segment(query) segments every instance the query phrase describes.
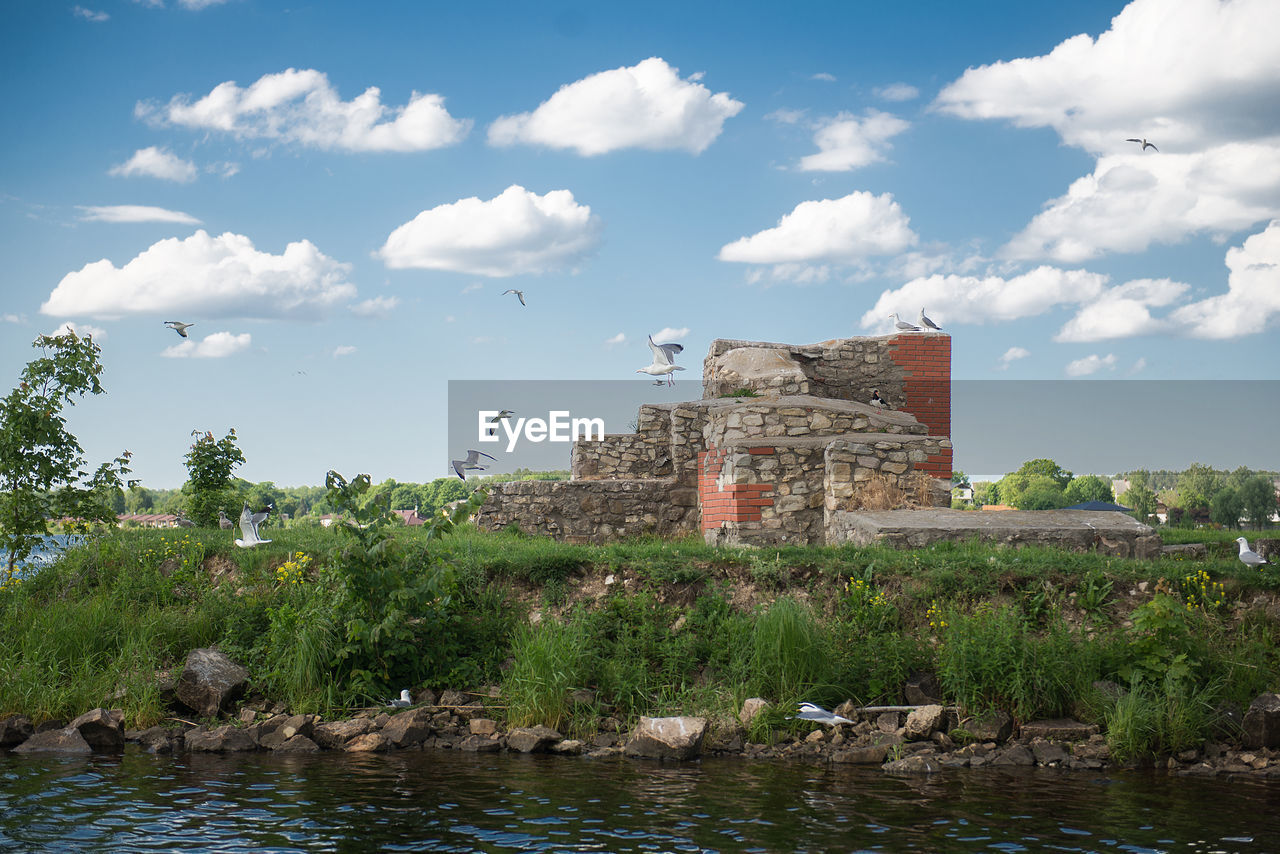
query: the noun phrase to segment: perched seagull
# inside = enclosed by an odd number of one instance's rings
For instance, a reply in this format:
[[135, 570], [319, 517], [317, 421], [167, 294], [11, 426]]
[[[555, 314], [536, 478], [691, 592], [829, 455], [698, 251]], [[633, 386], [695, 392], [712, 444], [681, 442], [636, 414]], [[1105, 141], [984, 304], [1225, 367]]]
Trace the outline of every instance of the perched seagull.
[[650, 335], [647, 339], [653, 355], [653, 363], [636, 371], [654, 376], [667, 376], [667, 385], [673, 385], [671, 374], [675, 371], [682, 371], [686, 368], [675, 365], [674, 360], [675, 355], [683, 351], [683, 346], [675, 343], [661, 344], [656, 344]]
[[1260, 567], [1263, 565], [1269, 565], [1268, 561], [1249, 548], [1246, 538], [1242, 537], [1237, 539], [1240, 548], [1239, 553], [1239, 560], [1247, 566], [1252, 567]]
[[390, 708], [406, 708], [412, 705], [409, 689], [402, 689], [399, 699], [388, 700], [385, 705]]
[[872, 395], [869, 402], [875, 408], [883, 410], [889, 407], [887, 404], [880, 396], [877, 389], [873, 389]]
[[1153, 144], [1149, 142], [1144, 138], [1142, 139], [1130, 138], [1125, 141], [1141, 144], [1141, 150], [1145, 151], [1148, 147], [1158, 152], [1158, 148]]
[[925, 314], [923, 307], [922, 307], [917, 321], [920, 327], [928, 330], [941, 331], [941, 328]]
[[267, 517], [274, 505], [270, 504], [261, 511], [253, 512], [246, 502], [243, 507], [239, 522], [242, 537], [234, 540], [235, 545], [242, 548], [250, 548], [260, 544], [272, 542], [270, 540], [265, 540], [259, 537], [258, 527]]
[[219, 510], [219, 527], [223, 530], [228, 530], [234, 527], [234, 523], [226, 516], [224, 510]]
[[513, 289], [509, 289], [504, 291], [503, 295], [510, 294], [515, 294], [523, 306], [527, 305], [524, 298], [524, 292], [521, 290]]
[[812, 703], [802, 702], [799, 706], [799, 710], [793, 719], [798, 719], [814, 721], [830, 726], [842, 724], [853, 724], [853, 721], [828, 711]]
[[466, 480], [464, 472], [468, 470], [486, 470], [487, 466], [479, 465], [479, 457], [483, 456], [491, 460], [497, 460], [494, 457], [474, 449], [467, 450], [467, 455], [465, 460], [452, 460], [451, 463], [454, 470], [460, 479]]
[[167, 327], [172, 329], [183, 338], [187, 338], [188, 336], [186, 329], [196, 324], [193, 323], [186, 323], [178, 321], [167, 321], [163, 324]]
[[895, 327], [899, 332], [922, 331], [920, 327], [905, 321], [900, 320], [896, 312], [889, 315], [895, 322]]
[[184, 513], [177, 513], [176, 526], [184, 528], [191, 528], [195, 527], [195, 523], [185, 517]]

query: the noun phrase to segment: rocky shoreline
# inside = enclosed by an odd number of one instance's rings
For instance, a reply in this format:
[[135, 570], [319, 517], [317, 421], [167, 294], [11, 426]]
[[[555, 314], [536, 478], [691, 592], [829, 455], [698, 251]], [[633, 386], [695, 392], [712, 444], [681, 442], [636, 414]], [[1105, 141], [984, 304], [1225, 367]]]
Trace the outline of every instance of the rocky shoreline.
[[[775, 733], [772, 743], [751, 742], [748, 735], [752, 720], [770, 705], [760, 697], [747, 700], [735, 720], [713, 721], [700, 717], [644, 717], [628, 732], [616, 717], [602, 718], [590, 742], [569, 738], [545, 726], [504, 728], [485, 705], [497, 699], [496, 689], [486, 694], [421, 691], [407, 709], [364, 709], [347, 718], [329, 721], [311, 714], [289, 714], [285, 706], [260, 699], [241, 702], [245, 673], [215, 650], [195, 650], [174, 689], [174, 699], [210, 722], [201, 724], [179, 718], [144, 730], [125, 730], [122, 710], [96, 708], [71, 721], [46, 721], [36, 726], [23, 714], [0, 718], [0, 748], [19, 754], [121, 752], [130, 743], [149, 753], [272, 751], [281, 754], [332, 752], [361, 753], [398, 750], [545, 753], [600, 759], [618, 757], [680, 761], [721, 757], [877, 766], [890, 773], [925, 774], [956, 768], [1027, 766], [1095, 771], [1118, 766], [1097, 726], [1064, 719], [1016, 723], [999, 711], [974, 718], [932, 701], [912, 706], [859, 708], [847, 702], [835, 710], [851, 723], [817, 728], [802, 737]], [[1155, 763], [1172, 774], [1194, 776], [1238, 775], [1280, 780], [1280, 694], [1260, 695], [1243, 716], [1240, 742], [1211, 742]]]

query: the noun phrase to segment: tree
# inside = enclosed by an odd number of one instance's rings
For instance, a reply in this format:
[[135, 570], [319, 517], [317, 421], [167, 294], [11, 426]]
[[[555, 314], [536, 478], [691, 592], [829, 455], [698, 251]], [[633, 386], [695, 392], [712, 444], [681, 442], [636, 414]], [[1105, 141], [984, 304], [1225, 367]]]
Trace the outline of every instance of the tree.
[[1177, 477], [1178, 505], [1189, 511], [1208, 508], [1211, 497], [1217, 492], [1222, 483], [1222, 476], [1218, 471], [1199, 463], [1194, 463]]
[[1147, 523], [1156, 512], [1157, 502], [1154, 492], [1145, 486], [1131, 485], [1129, 489], [1119, 497], [1123, 504], [1133, 508], [1131, 515], [1140, 522]]
[[1275, 491], [1270, 479], [1262, 475], [1255, 475], [1245, 482], [1238, 492], [1241, 507], [1251, 526], [1259, 529], [1269, 526], [1271, 515], [1276, 512], [1277, 502]]
[[1072, 473], [1063, 469], [1053, 460], [1044, 458], [1039, 458], [1025, 462], [1014, 474], [1028, 476], [1047, 476], [1056, 481], [1059, 487], [1065, 489], [1072, 478]]
[[1114, 502], [1114, 495], [1109, 480], [1096, 475], [1083, 475], [1072, 480], [1065, 489], [1064, 495], [1068, 506], [1091, 501]]
[[1225, 527], [1232, 528], [1238, 527], [1240, 517], [1242, 513], [1242, 504], [1237, 490], [1228, 486], [1220, 489], [1214, 494], [1210, 502], [1210, 520]]
[[973, 501], [976, 506], [985, 506], [999, 503], [999, 493], [997, 483], [986, 481], [982, 481], [974, 484], [974, 492]]
[[122, 488], [122, 479], [128, 472], [129, 451], [102, 465], [90, 476], [83, 468], [83, 451], [76, 437], [69, 432], [61, 412], [64, 406], [72, 406], [87, 394], [102, 394], [100, 349], [89, 336], [82, 338], [72, 332], [55, 336], [39, 336], [33, 344], [42, 354], [24, 367], [19, 384], [0, 403], [0, 544], [8, 551], [7, 572], [12, 575], [18, 561], [26, 559], [49, 533], [49, 520], [64, 516], [82, 521], [114, 522], [116, 515], [111, 506], [115, 491]]
[[1055, 478], [1045, 475], [1034, 475], [1029, 478], [1026, 486], [1018, 495], [1013, 506], [1023, 510], [1034, 510], [1057, 509], [1067, 506], [1065, 495], [1059, 483]]
[[230, 516], [237, 517], [239, 508], [228, 505], [232, 491], [232, 473], [234, 468], [245, 463], [245, 458], [237, 446], [235, 431], [233, 427], [221, 440], [216, 440], [211, 432], [195, 430], [191, 434], [197, 438], [185, 457], [189, 478], [181, 490], [187, 498], [187, 515], [196, 524], [205, 527], [216, 527], [218, 510], [231, 510]]
[[135, 485], [129, 489], [125, 497], [126, 512], [133, 514], [151, 513], [156, 501], [154, 492], [144, 487]]

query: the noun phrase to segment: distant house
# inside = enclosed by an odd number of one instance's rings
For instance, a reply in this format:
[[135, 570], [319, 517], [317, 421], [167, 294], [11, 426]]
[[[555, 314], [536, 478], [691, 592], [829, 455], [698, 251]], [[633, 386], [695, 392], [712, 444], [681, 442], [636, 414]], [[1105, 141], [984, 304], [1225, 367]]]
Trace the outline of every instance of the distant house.
[[391, 512], [399, 516], [404, 524], [408, 526], [420, 526], [425, 524], [429, 520], [419, 515], [418, 507], [411, 510], [392, 510]]
[[319, 517], [319, 519], [321, 526], [326, 527], [333, 525], [337, 517], [333, 514], [325, 514]]
[[128, 524], [149, 528], [177, 528], [179, 517], [173, 514], [125, 514], [117, 517], [119, 526], [123, 527]]
[[1016, 509], [1015, 507], [1003, 504], [992, 504], [988, 505], [983, 505], [980, 509], [984, 511], [1012, 511]]

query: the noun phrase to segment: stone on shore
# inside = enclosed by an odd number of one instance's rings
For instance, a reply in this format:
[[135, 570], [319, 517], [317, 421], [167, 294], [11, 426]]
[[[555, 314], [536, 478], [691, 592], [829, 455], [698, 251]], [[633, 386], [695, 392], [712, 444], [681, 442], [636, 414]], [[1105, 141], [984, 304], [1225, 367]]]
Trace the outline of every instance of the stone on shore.
[[387, 750], [389, 745], [384, 737], [379, 732], [369, 732], [354, 737], [342, 748], [346, 752], [371, 752]]
[[96, 708], [81, 715], [69, 723], [68, 728], [76, 729], [95, 752], [118, 752], [123, 750], [125, 741], [123, 723], [124, 715], [122, 710], [109, 710], [102, 708]]
[[1273, 693], [1263, 693], [1253, 700], [1243, 718], [1243, 741], [1246, 747], [1255, 749], [1280, 747], [1280, 695]]
[[915, 709], [908, 714], [905, 728], [904, 737], [908, 740], [928, 740], [934, 731], [942, 729], [945, 721], [945, 714], [944, 707], [940, 705], [925, 705]]
[[11, 748], [23, 743], [33, 735], [35, 731], [28, 716], [22, 715], [9, 715], [0, 720], [0, 748]]
[[1093, 735], [1098, 733], [1099, 729], [1096, 724], [1086, 724], [1070, 719], [1047, 719], [1029, 722], [1021, 725], [1019, 732], [1023, 740], [1031, 741], [1038, 738], [1053, 742], [1071, 742], [1086, 741]]
[[509, 749], [523, 753], [531, 753], [544, 751], [552, 744], [564, 738], [559, 732], [545, 726], [540, 725], [535, 727], [514, 729], [507, 735], [507, 744]]
[[749, 698], [744, 701], [738, 716], [740, 722], [744, 728], [749, 728], [755, 717], [762, 711], [770, 705], [767, 700], [757, 697]]
[[276, 753], [312, 753], [317, 752], [321, 749], [314, 741], [303, 735], [295, 735], [285, 741], [277, 747], [273, 748]]
[[13, 752], [22, 754], [38, 752], [51, 752], [69, 754], [88, 754], [92, 752], [92, 748], [77, 729], [66, 727], [67, 728], [47, 730], [33, 734], [25, 741], [16, 747]]
[[184, 745], [188, 751], [209, 752], [238, 752], [255, 750], [258, 746], [253, 733], [248, 729], [227, 724], [211, 730], [204, 727], [197, 727], [184, 734]]
[[352, 719], [328, 722], [317, 725], [313, 728], [311, 738], [321, 747], [325, 749], [334, 749], [341, 748], [355, 738], [369, 733], [372, 727], [372, 721], [364, 716]]
[[1004, 743], [1011, 737], [1013, 730], [1013, 719], [1006, 713], [998, 710], [961, 718], [958, 723], [958, 727], [968, 733], [969, 741]]
[[431, 735], [432, 723], [432, 710], [423, 708], [405, 710], [391, 717], [381, 730], [382, 735], [388, 743], [398, 748], [402, 748], [421, 743]]
[[249, 675], [246, 669], [236, 664], [223, 653], [215, 649], [207, 648], [193, 650], [188, 654], [183, 671], [176, 687], [177, 699], [202, 717], [214, 717], [243, 695]]
[[700, 756], [707, 725], [706, 718], [685, 716], [654, 718], [642, 716], [638, 725], [632, 733], [625, 746], [625, 755], [633, 757], [684, 760], [692, 759]]

